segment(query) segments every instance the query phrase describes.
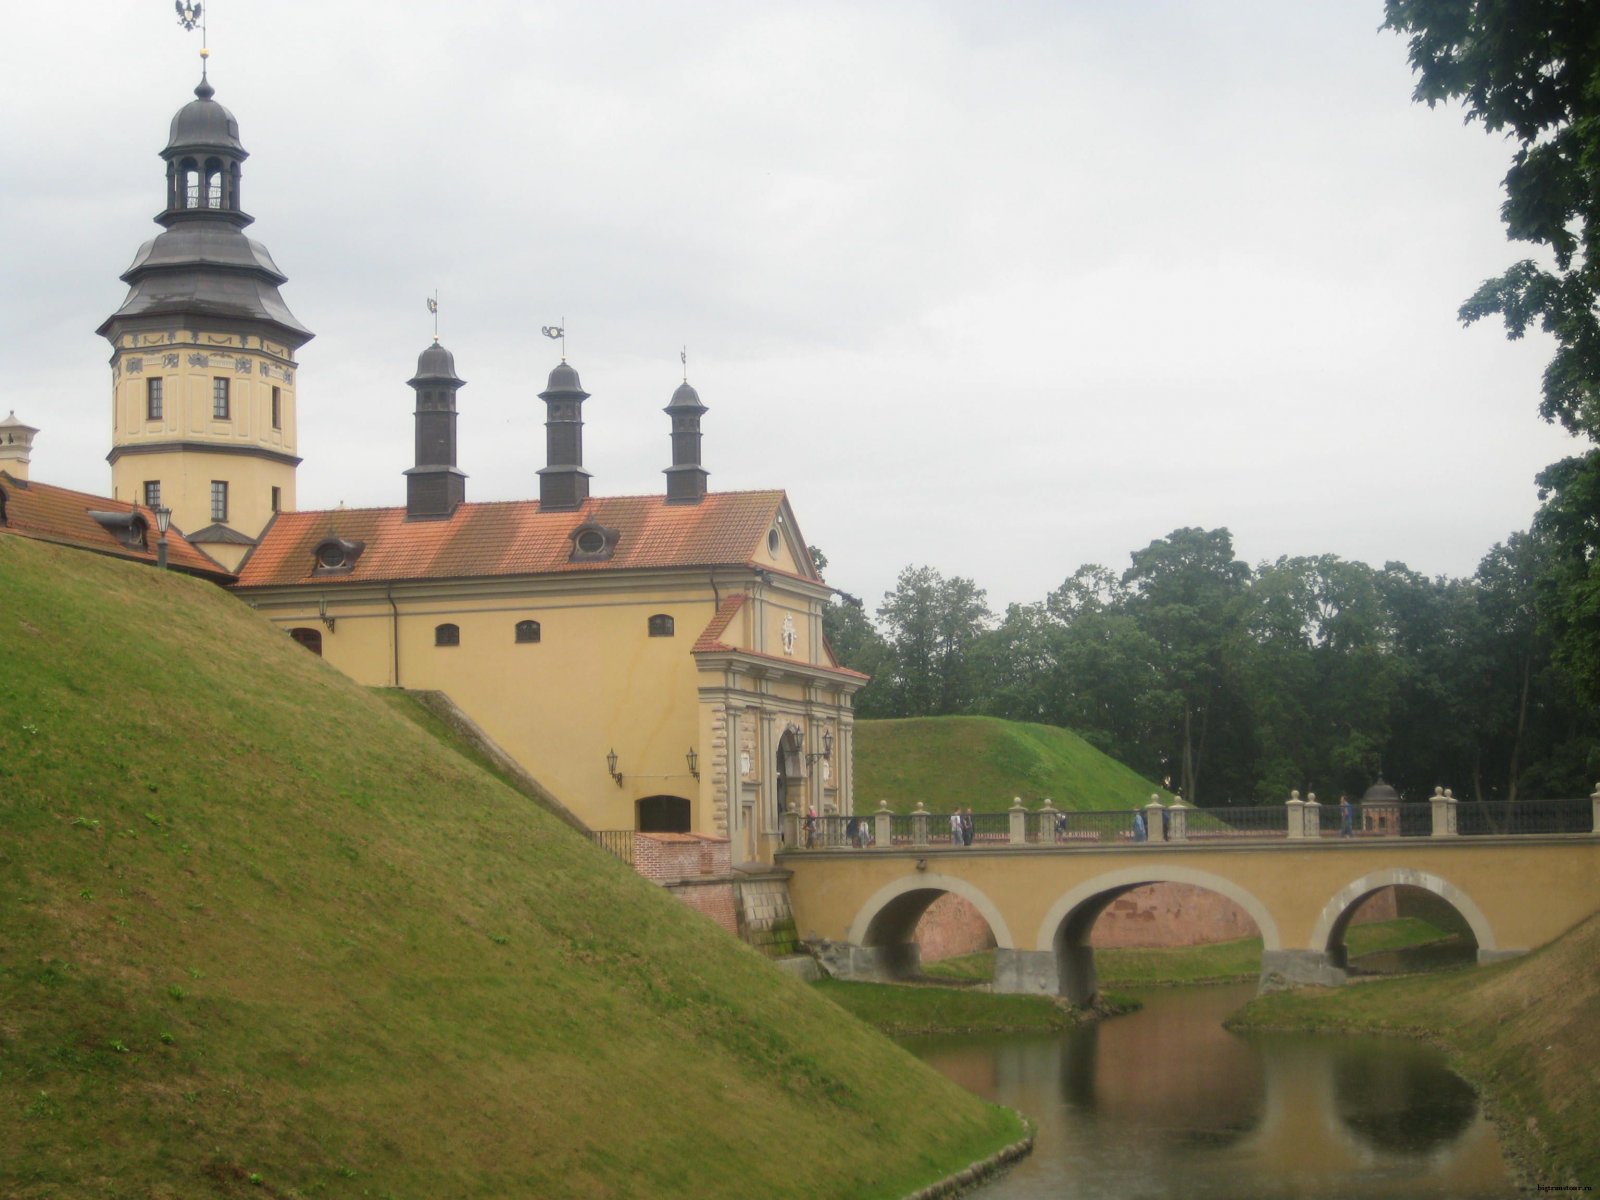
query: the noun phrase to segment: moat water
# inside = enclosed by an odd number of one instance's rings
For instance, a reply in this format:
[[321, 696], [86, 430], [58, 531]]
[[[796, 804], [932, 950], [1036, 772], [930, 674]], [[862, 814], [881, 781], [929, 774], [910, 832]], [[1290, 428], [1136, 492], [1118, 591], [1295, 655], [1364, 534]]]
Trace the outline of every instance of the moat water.
[[1518, 1195], [1496, 1138], [1473, 1090], [1445, 1067], [1442, 1056], [1428, 1047], [1397, 1039], [1228, 1032], [1221, 1022], [1255, 993], [1252, 984], [1151, 990], [1140, 994], [1144, 1010], [1056, 1035], [989, 1035], [914, 1039], [906, 1043], [914, 1053], [968, 1089], [1026, 1114], [1038, 1124], [1034, 1154], [976, 1194], [984, 1200], [1273, 1200], [1366, 1197], [1484, 1200]]

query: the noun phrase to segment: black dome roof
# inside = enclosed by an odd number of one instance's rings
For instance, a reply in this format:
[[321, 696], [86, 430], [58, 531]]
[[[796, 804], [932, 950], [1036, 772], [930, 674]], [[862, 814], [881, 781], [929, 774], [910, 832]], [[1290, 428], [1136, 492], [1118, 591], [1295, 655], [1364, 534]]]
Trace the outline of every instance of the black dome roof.
[[168, 144], [162, 155], [171, 157], [186, 150], [225, 150], [240, 158], [246, 157], [247, 153], [239, 140], [238, 122], [229, 110], [213, 99], [214, 90], [204, 76], [195, 90], [196, 99], [183, 106], [172, 119]]

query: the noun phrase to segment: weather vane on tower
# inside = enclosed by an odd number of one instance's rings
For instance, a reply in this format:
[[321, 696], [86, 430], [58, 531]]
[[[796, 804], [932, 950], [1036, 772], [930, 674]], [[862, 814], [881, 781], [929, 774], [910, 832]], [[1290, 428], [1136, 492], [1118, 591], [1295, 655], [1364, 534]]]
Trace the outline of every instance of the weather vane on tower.
[[426, 300], [428, 311], [433, 315], [434, 321], [433, 341], [437, 344], [439, 340], [438, 317], [438, 291], [436, 288], [434, 295]]
[[175, 7], [180, 25], [187, 31], [193, 31], [198, 24], [202, 35], [202, 47], [200, 52], [203, 78], [206, 72], [206, 61], [209, 56], [207, 28], [201, 3], [192, 3], [188, 0], [175, 0]]
[[563, 316], [561, 324], [553, 326], [542, 326], [541, 331], [547, 338], [561, 341], [561, 362], [566, 363], [566, 351], [564, 321]]

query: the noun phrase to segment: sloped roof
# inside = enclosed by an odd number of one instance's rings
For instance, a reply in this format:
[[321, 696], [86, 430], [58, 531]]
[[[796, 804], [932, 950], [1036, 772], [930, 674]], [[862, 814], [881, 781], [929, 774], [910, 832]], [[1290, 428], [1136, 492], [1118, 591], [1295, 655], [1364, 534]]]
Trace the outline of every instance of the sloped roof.
[[[0, 534], [16, 534], [151, 564], [156, 563], [157, 525], [153, 512], [144, 506], [49, 485], [35, 480], [18, 480], [0, 470], [0, 489], [4, 494]], [[233, 575], [190, 543], [175, 526], [167, 534], [169, 568], [199, 574], [220, 581], [232, 581]], [[143, 518], [147, 531], [144, 550], [126, 545], [91, 513], [122, 515], [137, 514]]]
[[[741, 566], [750, 563], [785, 499], [782, 490], [710, 493], [698, 504], [668, 504], [662, 495], [590, 498], [577, 509], [542, 512], [536, 500], [461, 504], [450, 517], [407, 521], [405, 507], [278, 513], [239, 569], [240, 588], [290, 585], [315, 580], [319, 586], [391, 581], [457, 579], [686, 567]], [[614, 553], [606, 560], [570, 561], [573, 530], [590, 523], [617, 531]], [[364, 544], [352, 570], [338, 574], [314, 574], [316, 546], [330, 536]]]

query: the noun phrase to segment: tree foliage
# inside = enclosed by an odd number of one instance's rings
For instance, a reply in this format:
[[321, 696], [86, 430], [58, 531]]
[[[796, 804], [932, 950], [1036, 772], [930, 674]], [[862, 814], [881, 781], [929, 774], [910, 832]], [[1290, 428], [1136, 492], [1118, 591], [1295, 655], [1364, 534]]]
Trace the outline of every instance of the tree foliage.
[[[1467, 119], [1511, 138], [1517, 146], [1504, 181], [1502, 215], [1509, 238], [1542, 248], [1549, 261], [1521, 260], [1482, 285], [1459, 309], [1465, 323], [1499, 314], [1513, 340], [1535, 326], [1554, 336], [1555, 348], [1544, 375], [1540, 413], [1576, 435], [1600, 442], [1600, 16], [1591, 0], [1387, 0], [1385, 25], [1408, 38], [1409, 56], [1418, 78], [1413, 97], [1432, 106], [1449, 100], [1464, 103]], [[1544, 507], [1534, 521], [1550, 550], [1540, 613], [1558, 642], [1558, 656], [1590, 703], [1600, 704], [1600, 463], [1600, 452], [1592, 451], [1551, 466], [1539, 479]]]

